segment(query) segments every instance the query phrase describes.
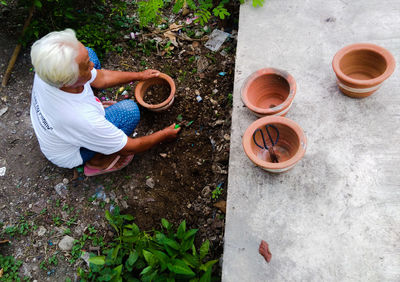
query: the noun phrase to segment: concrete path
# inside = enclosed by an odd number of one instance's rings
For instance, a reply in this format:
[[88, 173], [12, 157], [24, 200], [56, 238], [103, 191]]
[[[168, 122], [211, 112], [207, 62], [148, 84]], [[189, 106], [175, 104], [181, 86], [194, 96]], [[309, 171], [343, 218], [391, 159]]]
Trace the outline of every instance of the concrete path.
[[[400, 281], [400, 66], [392, 75], [376, 93], [365, 99], [353, 99], [343, 95], [338, 90], [331, 64], [334, 54], [345, 45], [358, 42], [368, 42], [380, 45], [391, 51], [400, 65], [400, 0], [304, 0], [266, 0], [263, 8], [252, 8], [250, 0], [241, 9], [237, 51], [229, 176], [228, 199], [222, 281]], [[240, 89], [246, 77], [256, 70], [265, 67], [274, 67], [288, 71], [296, 80], [298, 88], [294, 103], [287, 116], [298, 123], [304, 130], [308, 139], [308, 147], [305, 157], [291, 170], [284, 174], [272, 175], [254, 166], [243, 152], [241, 138], [246, 129], [256, 118], [240, 101]], [[268, 264], [258, 252], [261, 239], [269, 242], [273, 260]]]

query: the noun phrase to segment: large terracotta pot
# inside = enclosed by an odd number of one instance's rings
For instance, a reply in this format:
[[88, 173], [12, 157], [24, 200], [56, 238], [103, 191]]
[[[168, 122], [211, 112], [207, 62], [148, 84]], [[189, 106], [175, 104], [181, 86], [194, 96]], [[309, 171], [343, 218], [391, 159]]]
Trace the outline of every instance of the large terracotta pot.
[[296, 92], [296, 83], [294, 79], [291, 75], [284, 71], [272, 68], [265, 68], [257, 71], [250, 75], [246, 80], [241, 90], [241, 97], [244, 104], [256, 115], [260, 117], [272, 115], [281, 116], [285, 116], [290, 108]]
[[[146, 80], [140, 81], [137, 85], [135, 89], [135, 97], [138, 103], [142, 106], [152, 111], [159, 112], [167, 109], [171, 106], [173, 102], [176, 89], [175, 84], [172, 78], [164, 73], [160, 73], [159, 77], [151, 78]], [[147, 92], [149, 88], [154, 85], [162, 85], [164, 84], [169, 85], [170, 89], [170, 94], [166, 100], [161, 103], [157, 104], [150, 104], [146, 103], [143, 99]]]
[[[300, 126], [296, 123], [288, 118], [277, 116], [268, 116], [259, 119], [252, 123], [247, 129], [242, 139], [242, 143], [245, 153], [253, 163], [267, 171], [274, 173], [278, 173], [286, 171], [293, 167], [304, 155], [306, 150], [307, 144], [306, 136]], [[271, 143], [265, 130], [266, 125], [271, 125], [277, 129], [279, 133], [279, 137], [277, 141], [278, 133], [274, 130], [269, 130], [272, 139], [278, 142], [272, 147], [278, 159], [278, 162], [273, 162], [270, 152], [264, 148], [263, 149], [258, 146], [263, 144], [262, 135], [258, 132], [253, 138], [253, 135], [257, 129], [262, 130], [268, 147]]]
[[341, 92], [348, 96], [356, 98], [361, 98], [369, 96], [377, 90], [381, 86], [382, 82], [388, 78], [393, 72], [395, 68], [395, 60], [391, 53], [385, 49], [377, 45], [366, 43], [357, 43], [345, 47], [338, 51], [334, 57], [332, 63], [333, 69], [337, 77], [337, 82]]

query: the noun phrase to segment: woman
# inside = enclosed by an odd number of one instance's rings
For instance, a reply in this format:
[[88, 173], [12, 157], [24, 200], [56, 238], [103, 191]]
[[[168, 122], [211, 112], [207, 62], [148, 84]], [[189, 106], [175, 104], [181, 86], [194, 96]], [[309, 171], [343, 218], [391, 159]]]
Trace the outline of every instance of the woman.
[[34, 43], [31, 50], [31, 59], [36, 73], [32, 90], [31, 113], [31, 121], [42, 152], [53, 163], [61, 167], [71, 168], [84, 164], [85, 175], [92, 176], [119, 170], [130, 163], [134, 154], [145, 151], [164, 141], [175, 139], [180, 129], [175, 129], [173, 124], [164, 129], [147, 136], [136, 138], [129, 138], [140, 120], [140, 112], [135, 102], [127, 100], [115, 104], [104, 109], [100, 100], [95, 96], [91, 87], [102, 89], [116, 86], [134, 81], [147, 79], [159, 76], [159, 71], [153, 70], [148, 70], [141, 72], [129, 72], [111, 71], [102, 69], [96, 70], [93, 63], [89, 57], [88, 50], [76, 39], [75, 32], [69, 28], [63, 31], [50, 33]]

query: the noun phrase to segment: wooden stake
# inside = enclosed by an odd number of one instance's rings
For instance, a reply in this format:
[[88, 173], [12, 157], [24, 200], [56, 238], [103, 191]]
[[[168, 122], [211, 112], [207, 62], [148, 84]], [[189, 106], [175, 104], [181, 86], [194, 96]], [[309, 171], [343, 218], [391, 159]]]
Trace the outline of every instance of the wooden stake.
[[[18, 43], [14, 50], [3, 78], [2, 82], [2, 86], [5, 87], [7, 84], [9, 77], [10, 79], [11, 72], [15, 63], [22, 46], [21, 43]], [[24, 25], [20, 39], [22, 39], [23, 36], [26, 30], [30, 23], [31, 19], [33, 15], [34, 7], [34, 5], [32, 5], [31, 9], [30, 7], [29, 15]]]

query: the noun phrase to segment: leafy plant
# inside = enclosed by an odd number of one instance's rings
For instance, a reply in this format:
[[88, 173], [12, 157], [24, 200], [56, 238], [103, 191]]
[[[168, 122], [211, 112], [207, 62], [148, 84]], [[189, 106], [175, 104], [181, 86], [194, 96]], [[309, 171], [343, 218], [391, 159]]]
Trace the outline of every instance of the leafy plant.
[[142, 27], [147, 26], [150, 22], [154, 22], [157, 23], [160, 21], [161, 17], [161, 8], [163, 8], [164, 4], [163, 0], [148, 0], [144, 1], [144, 0], [138, 2], [138, 11], [140, 26]]
[[221, 195], [223, 191], [222, 184], [219, 184], [212, 192], [212, 199], [218, 199], [220, 195]]
[[22, 280], [19, 276], [19, 269], [22, 264], [22, 261], [17, 260], [12, 256], [4, 256], [0, 254], [0, 268], [2, 271], [1, 281], [5, 281], [9, 282], [16, 281], [29, 281], [29, 277], [24, 277]]
[[186, 230], [186, 221], [182, 221], [178, 228], [174, 231], [172, 225], [166, 219], [162, 219], [162, 225], [163, 229], [159, 231], [148, 232], [140, 231], [138, 226], [134, 223], [132, 215], [121, 215], [117, 206], [112, 214], [106, 211], [106, 218], [115, 231], [116, 235], [111, 247], [102, 251], [102, 255], [98, 256], [91, 255], [89, 260], [90, 264], [89, 272], [86, 272], [82, 269], [78, 269], [78, 274], [83, 281], [140, 281], [173, 281], [177, 280], [206, 281], [211, 281], [212, 266], [218, 261], [214, 260], [203, 262], [208, 253], [210, 244], [207, 239], [198, 250], [194, 245], [195, 236], [198, 230], [194, 229]]

